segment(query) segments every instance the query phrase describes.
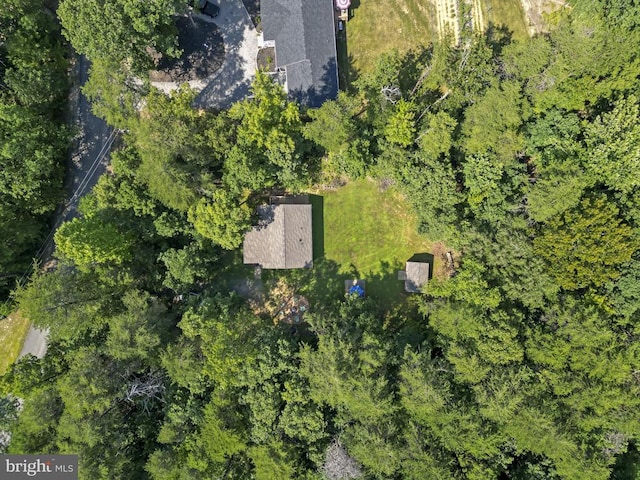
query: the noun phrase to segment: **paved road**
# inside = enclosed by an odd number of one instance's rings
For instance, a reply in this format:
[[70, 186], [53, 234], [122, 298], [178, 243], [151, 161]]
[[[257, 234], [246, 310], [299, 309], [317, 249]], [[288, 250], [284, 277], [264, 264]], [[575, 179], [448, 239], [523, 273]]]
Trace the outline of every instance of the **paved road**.
[[47, 350], [47, 344], [46, 340], [48, 335], [48, 330], [44, 331], [36, 328], [32, 326], [29, 331], [25, 340], [21, 351], [19, 357], [31, 354], [39, 358], [43, 358]]
[[111, 146], [117, 135], [113, 128], [107, 125], [105, 121], [93, 115], [89, 101], [80, 90], [80, 86], [85, 84], [88, 79], [90, 63], [85, 57], [78, 57], [75, 72], [76, 81], [72, 91], [70, 108], [73, 113], [72, 124], [77, 130], [70, 157], [65, 185], [67, 190], [68, 206], [64, 217], [66, 221], [77, 215], [76, 209], [79, 198], [90, 191], [107, 168]]
[[[77, 57], [73, 75], [75, 79], [70, 97], [71, 124], [78, 130], [72, 144], [65, 182], [65, 188], [67, 192], [67, 201], [65, 206], [58, 210], [56, 224], [39, 255], [45, 261], [50, 258], [54, 250], [53, 231], [64, 222], [77, 216], [77, 207], [79, 199], [91, 190], [107, 167], [109, 160], [110, 148], [117, 136], [116, 132], [103, 121], [92, 114], [89, 100], [80, 92], [80, 86], [85, 84], [88, 78], [89, 62], [83, 57]], [[46, 341], [48, 332], [37, 329], [32, 326], [26, 338], [19, 356], [19, 358], [30, 353], [41, 359], [45, 355], [47, 347]]]

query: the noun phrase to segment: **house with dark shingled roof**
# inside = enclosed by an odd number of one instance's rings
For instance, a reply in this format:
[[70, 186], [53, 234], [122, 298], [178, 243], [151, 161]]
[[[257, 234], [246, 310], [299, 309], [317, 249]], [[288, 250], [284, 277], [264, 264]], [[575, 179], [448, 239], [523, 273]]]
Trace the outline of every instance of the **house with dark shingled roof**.
[[243, 246], [243, 263], [251, 265], [258, 265], [265, 269], [280, 269], [311, 268], [313, 264], [312, 219], [312, 206], [308, 204], [279, 204], [277, 205], [264, 205], [258, 208], [260, 219], [259, 224], [246, 234]]
[[333, 0], [261, 0], [261, 20], [265, 45], [273, 45], [275, 49], [275, 62], [277, 71], [284, 72], [285, 79], [285, 88], [290, 98], [310, 107], [319, 107], [324, 101], [336, 98], [338, 91], [338, 73]]

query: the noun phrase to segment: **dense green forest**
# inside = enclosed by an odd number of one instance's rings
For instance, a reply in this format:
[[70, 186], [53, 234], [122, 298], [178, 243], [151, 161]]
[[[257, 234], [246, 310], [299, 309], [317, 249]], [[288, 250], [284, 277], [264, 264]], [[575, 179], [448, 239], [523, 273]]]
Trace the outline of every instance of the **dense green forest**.
[[[283, 90], [262, 73], [255, 78], [253, 96], [220, 113], [193, 109], [195, 93], [184, 87], [169, 97], [131, 78], [147, 64], [147, 45], [171, 51], [171, 30], [164, 19], [128, 8], [129, 0], [109, 2], [129, 15], [150, 15], [149, 23], [133, 22], [141, 35], [121, 46], [101, 31], [68, 33], [70, 28], [96, 16], [98, 2], [62, 1], [59, 14], [72, 44], [95, 62], [87, 90], [96, 112], [125, 131], [122, 148], [112, 154], [112, 170], [81, 203], [81, 217], [63, 225], [56, 233], [58, 268], [38, 275], [14, 296], [22, 313], [39, 326], [51, 328], [49, 350], [44, 359], [22, 358], [1, 380], [0, 429], [12, 431], [9, 453], [63, 452], [81, 454], [81, 479], [310, 479], [628, 480], [640, 478], [640, 324], [640, 8], [620, 0], [577, 2], [560, 16], [551, 33], [515, 43], [504, 29], [493, 28], [484, 37], [467, 32], [457, 48], [441, 42], [406, 54], [391, 53], [380, 58], [372, 72], [360, 75], [348, 92], [312, 111], [287, 101]], [[305, 192], [313, 185], [368, 177], [396, 185], [414, 208], [421, 233], [460, 252], [461, 261], [454, 275], [430, 281], [427, 294], [409, 297], [400, 310], [368, 299], [331, 297], [313, 305], [306, 330], [277, 325], [228, 288], [225, 274], [253, 219], [254, 207], [272, 192]], [[282, 273], [291, 282], [305, 273]]]
[[47, 220], [62, 198], [62, 185], [69, 132], [63, 116], [67, 98], [67, 50], [60, 38], [60, 29], [54, 14], [42, 0], [4, 0], [0, 5], [0, 236], [2, 244], [0, 251], [0, 298], [5, 299], [10, 289], [29, 267], [47, 230]]

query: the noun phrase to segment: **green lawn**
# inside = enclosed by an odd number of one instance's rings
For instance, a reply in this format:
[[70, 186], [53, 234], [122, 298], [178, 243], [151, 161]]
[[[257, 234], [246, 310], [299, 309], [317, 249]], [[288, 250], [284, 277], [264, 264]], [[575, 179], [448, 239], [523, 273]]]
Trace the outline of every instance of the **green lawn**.
[[0, 321], [0, 375], [3, 375], [11, 364], [16, 360], [21, 350], [25, 339], [30, 327], [30, 322], [18, 313], [14, 313]]
[[435, 8], [429, 0], [352, 0], [352, 17], [347, 23], [347, 46], [351, 64], [356, 71], [370, 71], [379, 55], [394, 49], [404, 52], [421, 45], [428, 45], [436, 31], [435, 14]]
[[[313, 253], [314, 263], [312, 269], [263, 270], [262, 277], [266, 291], [281, 277], [285, 277], [297, 292], [308, 297], [312, 305], [330, 306], [344, 298], [344, 281], [357, 278], [365, 280], [367, 296], [371, 297], [388, 310], [398, 306], [409, 297], [404, 293], [404, 283], [397, 279], [397, 271], [403, 269], [407, 260], [418, 254], [427, 254], [425, 259], [434, 262], [432, 273], [442, 271], [442, 261], [437, 247], [444, 248], [441, 244], [435, 244], [417, 233], [417, 222], [411, 207], [397, 191], [391, 189], [381, 192], [376, 181], [360, 180], [334, 190], [322, 190], [309, 192], [309, 198], [313, 208]], [[253, 278], [253, 268], [242, 264], [242, 252], [238, 250], [223, 255], [219, 281], [227, 281], [230, 287], [241, 279]]]
[[[401, 52], [427, 44], [437, 37], [436, 10], [434, 4], [429, 0], [352, 0], [352, 16], [346, 26], [346, 42], [341, 34], [338, 39], [339, 66], [343, 88], [350, 82], [357, 73], [371, 71], [377, 58], [383, 53], [396, 49]], [[505, 26], [513, 32], [513, 38], [527, 38], [528, 30], [520, 0], [482, 0], [485, 29], [490, 23], [497, 26]], [[345, 76], [344, 72], [346, 66], [350, 66], [351, 73]]]
[[491, 23], [495, 26], [506, 26], [509, 30], [513, 32], [513, 38], [519, 40], [526, 39], [529, 34], [528, 27], [521, 1], [519, 0], [482, 0], [485, 27]]
[[[344, 292], [344, 280], [357, 277], [365, 280], [368, 295], [390, 305], [402, 298], [403, 283], [397, 280], [397, 271], [404, 268], [404, 263], [415, 254], [432, 252], [432, 243], [417, 233], [415, 217], [410, 206], [397, 192], [391, 189], [381, 192], [376, 182], [360, 179], [336, 190], [316, 192], [317, 196], [311, 198], [314, 208], [314, 253], [317, 258], [323, 255], [323, 260], [316, 259], [314, 266], [316, 279], [314, 289], [331, 289], [339, 298]], [[318, 229], [320, 220], [316, 214], [320, 207], [322, 214], [322, 227]]]

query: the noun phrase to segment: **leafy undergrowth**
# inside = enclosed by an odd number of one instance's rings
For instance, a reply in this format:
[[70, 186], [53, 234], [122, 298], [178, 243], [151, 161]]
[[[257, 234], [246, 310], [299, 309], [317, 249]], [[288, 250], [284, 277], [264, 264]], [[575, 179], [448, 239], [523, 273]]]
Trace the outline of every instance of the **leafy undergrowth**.
[[0, 375], [3, 375], [9, 367], [17, 358], [19, 354], [30, 327], [30, 322], [19, 314], [19, 312], [15, 312], [4, 319], [0, 321]]

